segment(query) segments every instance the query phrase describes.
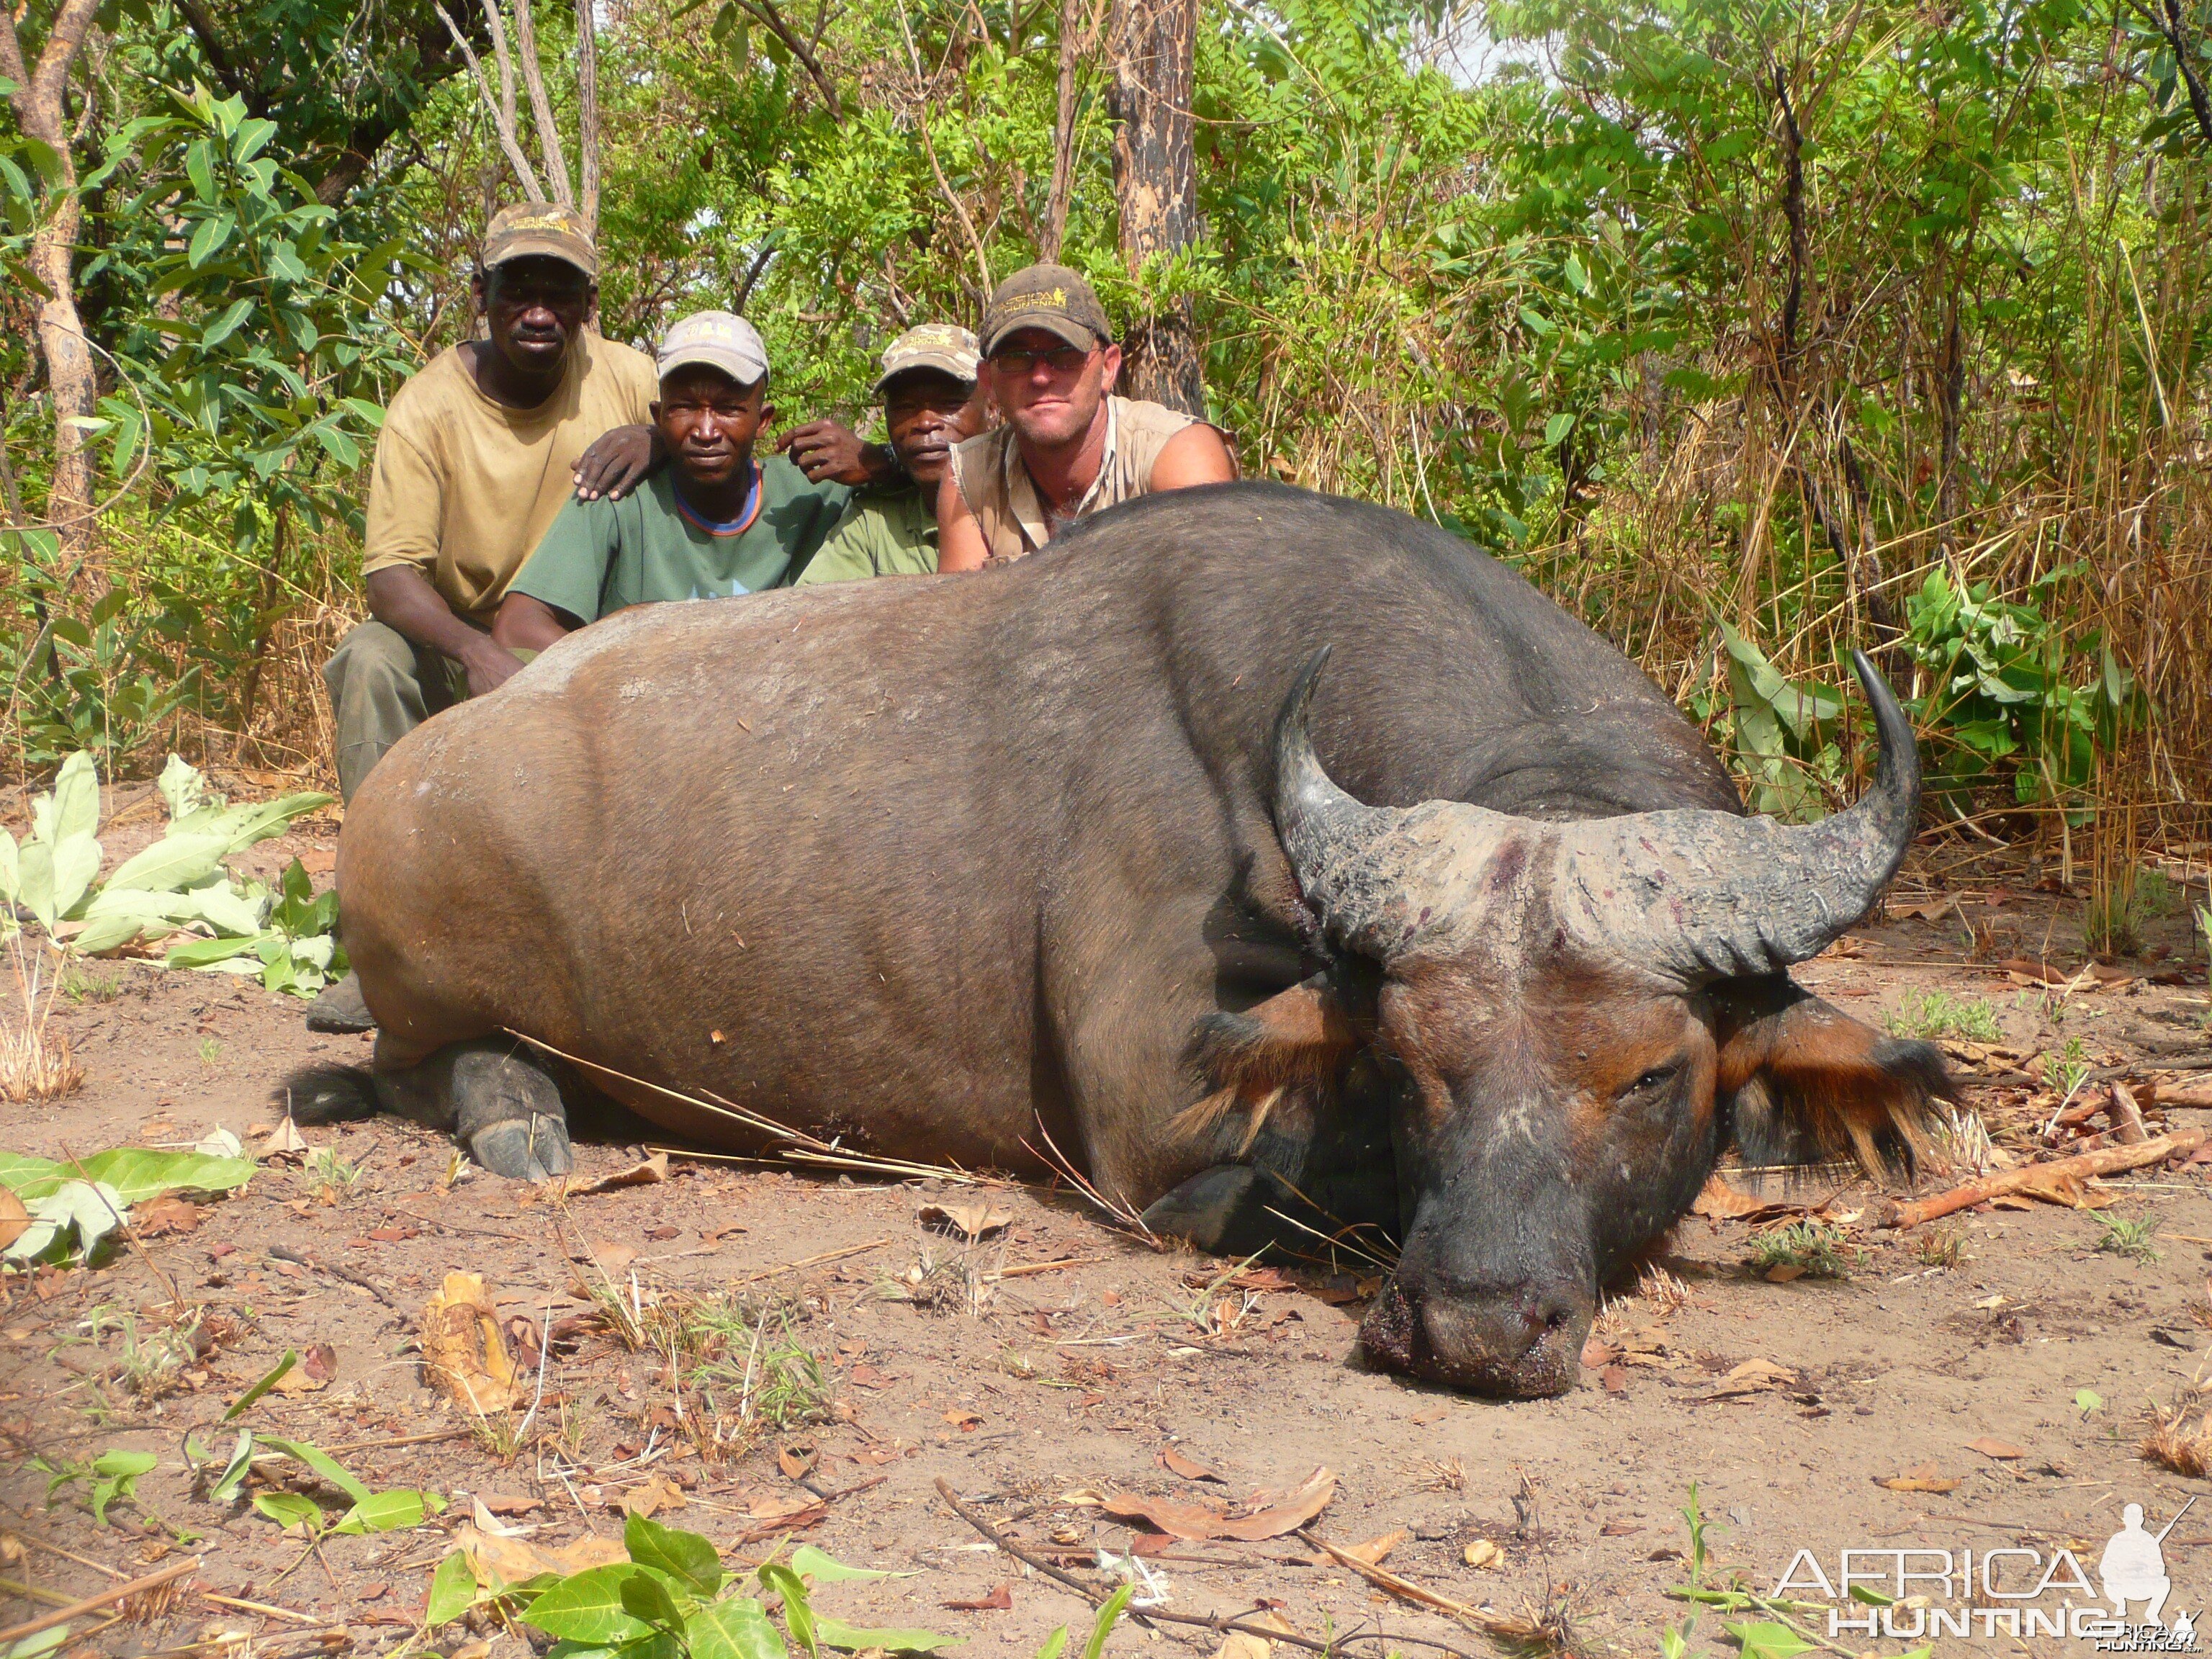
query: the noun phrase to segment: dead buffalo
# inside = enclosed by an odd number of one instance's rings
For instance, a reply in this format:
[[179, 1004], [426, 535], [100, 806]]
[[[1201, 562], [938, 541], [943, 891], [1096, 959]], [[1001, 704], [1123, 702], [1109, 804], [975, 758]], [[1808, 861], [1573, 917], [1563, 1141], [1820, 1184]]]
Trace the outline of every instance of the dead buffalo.
[[1624, 656], [1504, 567], [1401, 514], [1262, 483], [1154, 496], [1110, 512], [1011, 568], [633, 610], [563, 641], [492, 696], [441, 714], [392, 751], [351, 805], [339, 851], [343, 937], [380, 1030], [373, 1065], [383, 1103], [453, 1126], [493, 1170], [534, 1176], [568, 1167], [561, 1095], [512, 1030], [593, 1063], [592, 1079], [646, 1117], [701, 1144], [749, 1146], [744, 1132], [623, 1078], [704, 1092], [883, 1153], [1038, 1173], [1039, 1122], [1102, 1188], [1209, 1247], [1246, 1249], [1284, 1218], [1386, 1223], [1403, 1254], [1362, 1335], [1382, 1363], [1492, 1395], [1541, 1395], [1571, 1385], [1600, 1283], [1684, 1212], [1730, 1138], [1757, 1161], [1908, 1160], [1944, 1075], [1934, 1049], [1883, 1037], [1796, 988], [1785, 974], [1865, 915], [1897, 866], [1914, 827], [1919, 772], [1909, 724], [1863, 657], [1882, 749], [1875, 786], [1853, 809], [1810, 828], [1749, 818], [1703, 738]]

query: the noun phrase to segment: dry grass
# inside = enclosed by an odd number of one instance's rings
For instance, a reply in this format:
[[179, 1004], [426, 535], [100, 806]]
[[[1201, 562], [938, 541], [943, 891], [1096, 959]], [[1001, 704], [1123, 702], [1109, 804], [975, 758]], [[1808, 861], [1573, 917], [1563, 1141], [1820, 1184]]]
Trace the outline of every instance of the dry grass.
[[1654, 1316], [1662, 1320], [1681, 1310], [1692, 1299], [1692, 1293], [1687, 1284], [1654, 1262], [1646, 1265], [1639, 1274], [1636, 1289], [1637, 1297], [1649, 1304]]
[[10, 940], [11, 963], [21, 1012], [0, 1015], [0, 1097], [15, 1104], [58, 1098], [75, 1091], [84, 1083], [84, 1069], [75, 1062], [67, 1037], [47, 1029], [62, 978], [58, 973], [49, 980], [45, 973], [44, 951], [27, 946], [20, 933]]
[[2150, 1429], [2138, 1446], [2142, 1457], [2170, 1471], [2191, 1478], [2203, 1478], [2212, 1474], [2212, 1413], [2197, 1420], [2192, 1429], [2189, 1410], [2183, 1406], [2171, 1409], [2153, 1407]]

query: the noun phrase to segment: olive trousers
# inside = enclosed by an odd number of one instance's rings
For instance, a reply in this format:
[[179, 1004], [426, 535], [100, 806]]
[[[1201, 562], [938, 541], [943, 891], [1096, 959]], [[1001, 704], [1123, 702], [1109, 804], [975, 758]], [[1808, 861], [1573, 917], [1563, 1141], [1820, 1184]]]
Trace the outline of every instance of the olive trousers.
[[322, 671], [336, 717], [336, 766], [342, 800], [349, 802], [383, 754], [432, 715], [467, 698], [466, 672], [460, 663], [432, 648], [416, 644], [386, 624], [369, 620], [348, 633]]

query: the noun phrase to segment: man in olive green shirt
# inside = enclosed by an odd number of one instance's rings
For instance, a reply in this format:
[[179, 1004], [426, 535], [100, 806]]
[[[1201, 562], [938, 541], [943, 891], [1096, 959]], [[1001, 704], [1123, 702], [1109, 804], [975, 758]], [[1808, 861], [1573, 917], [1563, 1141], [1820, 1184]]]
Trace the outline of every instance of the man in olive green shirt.
[[979, 356], [975, 335], [951, 325], [925, 325], [905, 331], [886, 348], [875, 391], [884, 398], [888, 441], [908, 472], [908, 483], [865, 488], [857, 492], [822, 549], [798, 579], [801, 586], [890, 574], [933, 574], [937, 569], [938, 533], [934, 502], [951, 446], [985, 429], [985, 404], [977, 386]]
[[853, 493], [841, 483], [813, 483], [787, 457], [754, 460], [755, 441], [775, 413], [765, 400], [769, 364], [752, 325], [727, 313], [705, 312], [685, 318], [671, 328], [658, 353], [659, 395], [651, 413], [672, 463], [623, 499], [572, 500], [562, 510], [507, 592], [494, 623], [493, 639], [511, 650], [542, 649], [568, 632], [630, 605], [732, 596], [786, 584], [823, 543]]

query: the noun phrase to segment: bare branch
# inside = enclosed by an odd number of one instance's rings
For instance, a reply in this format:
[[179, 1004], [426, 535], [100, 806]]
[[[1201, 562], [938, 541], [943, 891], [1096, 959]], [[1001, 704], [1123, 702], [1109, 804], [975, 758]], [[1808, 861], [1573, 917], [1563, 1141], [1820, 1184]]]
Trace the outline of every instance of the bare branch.
[[809, 41], [796, 33], [772, 0], [742, 0], [747, 11], [770, 29], [801, 64], [823, 98], [831, 118], [842, 125], [843, 118], [843, 103], [834, 82]]
[[967, 238], [980, 273], [981, 295], [988, 298], [994, 287], [986, 249], [968, 209], [952, 188], [936, 155], [929, 131], [927, 110], [927, 80], [923, 74], [904, 0], [900, 0], [899, 13], [902, 30], [918, 91], [914, 113], [915, 126], [941, 195], [952, 208]]
[[575, 0], [578, 52], [577, 76], [580, 118], [578, 154], [580, 208], [587, 234], [597, 238], [600, 185], [600, 117], [597, 89], [595, 0]]
[[1040, 247], [1040, 258], [1049, 263], [1060, 259], [1072, 195], [1077, 120], [1079, 105], [1076, 79], [1077, 64], [1092, 55], [1106, 15], [1108, 0], [1092, 0], [1089, 19], [1078, 30], [1083, 0], [1061, 0], [1054, 165], [1048, 197], [1047, 221]]
[[[505, 73], [507, 62], [503, 31], [495, 25], [495, 46], [500, 50], [503, 79], [507, 81], [511, 93], [503, 107], [495, 99], [477, 52], [440, 0], [433, 0], [438, 15], [445, 22], [473, 76], [487, 113], [491, 117], [502, 150], [526, 193], [533, 199], [544, 199], [544, 191], [515, 132], [510, 79]], [[496, 20], [498, 14], [495, 4], [487, 4], [487, 15]]]
[[517, 52], [525, 83], [527, 88], [546, 175], [558, 205], [574, 208], [575, 198], [545, 88], [534, 32], [534, 21], [531, 0], [514, 0]]

